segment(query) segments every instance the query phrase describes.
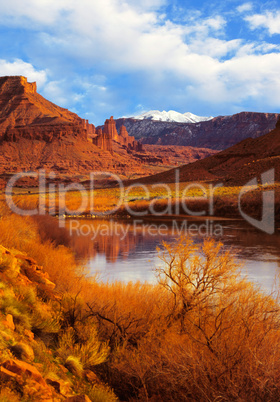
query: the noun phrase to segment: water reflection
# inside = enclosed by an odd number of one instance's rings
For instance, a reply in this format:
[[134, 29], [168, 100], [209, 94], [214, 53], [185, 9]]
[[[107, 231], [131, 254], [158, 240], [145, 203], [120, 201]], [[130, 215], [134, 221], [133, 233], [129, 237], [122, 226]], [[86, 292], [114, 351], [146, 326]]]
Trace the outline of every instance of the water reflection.
[[[174, 241], [178, 236], [180, 231], [191, 229], [195, 242], [202, 242], [204, 238], [205, 221], [192, 219], [192, 221], [180, 221], [175, 228], [179, 229], [174, 231], [174, 223], [169, 221], [165, 222], [97, 220], [90, 220], [68, 221], [68, 227], [71, 233], [71, 245], [79, 260], [89, 266], [92, 273], [99, 272], [101, 280], [108, 281], [120, 280], [125, 281], [147, 281], [151, 283], [155, 282], [153, 267], [159, 263], [156, 248], [161, 245], [162, 241]], [[273, 286], [275, 277], [279, 270], [280, 264], [280, 237], [279, 230], [276, 234], [268, 235], [253, 228], [243, 221], [227, 220], [212, 220], [207, 223], [209, 231], [216, 239], [223, 241], [225, 249], [230, 249], [237, 259], [244, 264], [243, 272], [248, 274], [249, 279], [257, 282], [265, 289], [270, 291]], [[197, 226], [197, 234], [193, 231]]]

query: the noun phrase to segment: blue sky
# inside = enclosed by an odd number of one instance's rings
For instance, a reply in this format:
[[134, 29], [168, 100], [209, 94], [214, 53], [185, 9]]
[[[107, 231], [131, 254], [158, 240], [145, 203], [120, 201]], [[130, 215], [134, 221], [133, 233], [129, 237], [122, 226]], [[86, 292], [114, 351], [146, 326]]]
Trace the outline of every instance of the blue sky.
[[29, 81], [37, 81], [38, 92], [50, 100], [77, 113], [97, 125], [103, 123], [106, 118], [112, 115], [116, 117], [136, 115], [152, 109], [186, 112], [207, 116], [227, 115], [243, 111], [280, 112], [280, 1], [252, 1], [227, 0], [216, 2], [197, 0], [127, 0], [16, 0], [0, 0], [0, 75], [26, 75]]

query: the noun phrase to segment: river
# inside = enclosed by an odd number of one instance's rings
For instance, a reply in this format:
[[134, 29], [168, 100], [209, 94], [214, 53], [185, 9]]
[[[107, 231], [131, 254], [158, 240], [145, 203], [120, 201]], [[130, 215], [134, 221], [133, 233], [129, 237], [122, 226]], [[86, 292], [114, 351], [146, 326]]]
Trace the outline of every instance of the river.
[[275, 286], [275, 281], [280, 271], [280, 229], [276, 230], [275, 234], [270, 235], [256, 229], [242, 220], [219, 219], [203, 220], [192, 218], [192, 220], [170, 221], [163, 221], [103, 220], [99, 219], [89, 220], [71, 220], [66, 223], [72, 235], [72, 247], [81, 262], [88, 267], [92, 275], [98, 273], [98, 280], [107, 281], [136, 281], [156, 283], [154, 268], [159, 262], [157, 247], [161, 246], [162, 241], [172, 242], [179, 236], [180, 232], [191, 236], [194, 242], [201, 242], [209, 235], [224, 244], [223, 248], [230, 251], [242, 266], [242, 271], [250, 280], [259, 284], [264, 291], [271, 292]]

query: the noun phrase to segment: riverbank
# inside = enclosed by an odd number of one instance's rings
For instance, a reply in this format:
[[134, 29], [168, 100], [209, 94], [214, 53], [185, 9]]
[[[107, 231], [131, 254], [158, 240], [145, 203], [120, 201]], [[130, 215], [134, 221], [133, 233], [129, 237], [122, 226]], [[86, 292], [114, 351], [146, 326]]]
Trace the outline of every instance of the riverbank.
[[8, 402], [62, 400], [79, 395], [94, 401], [182, 401], [187, 395], [189, 399], [205, 401], [218, 399], [231, 400], [238, 398], [242, 400], [280, 400], [280, 332], [279, 328], [280, 306], [276, 293], [271, 298], [241, 276], [240, 267], [228, 252], [221, 252], [221, 244], [208, 240], [199, 245], [184, 237], [172, 244], [165, 243], [160, 253], [161, 264], [156, 271], [158, 280], [156, 285], [136, 283], [101, 283], [87, 276], [87, 272], [77, 264], [71, 250], [63, 244], [65, 240], [58, 231], [50, 231], [47, 239], [33, 218], [7, 214], [0, 219], [0, 273], [1, 281], [0, 304], [0, 338], [1, 348], [0, 369], [1, 397]]
[[52, 215], [65, 218], [79, 216], [83, 218], [110, 217], [160, 217], [164, 219], [168, 217], [201, 216], [223, 217], [239, 219], [246, 215], [258, 220], [266, 219], [266, 213], [269, 217], [273, 211], [275, 221], [280, 222], [280, 184], [275, 184], [271, 186], [226, 187], [212, 187], [211, 185], [187, 183], [180, 183], [180, 186], [171, 185], [166, 188], [162, 184], [158, 187], [148, 186], [144, 188], [136, 185], [124, 189], [114, 188], [108, 188], [93, 190], [70, 191], [36, 192], [24, 194], [18, 194], [16, 190], [7, 198], [3, 193], [0, 198], [1, 208], [5, 210], [8, 201], [10, 209], [15, 210], [19, 213], [28, 213], [36, 209], [38, 213]]

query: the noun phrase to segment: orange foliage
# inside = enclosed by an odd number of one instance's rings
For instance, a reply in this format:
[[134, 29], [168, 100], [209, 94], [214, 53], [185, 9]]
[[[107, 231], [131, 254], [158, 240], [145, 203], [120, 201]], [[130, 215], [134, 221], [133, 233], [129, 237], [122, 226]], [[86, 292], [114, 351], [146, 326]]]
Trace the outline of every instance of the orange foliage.
[[[181, 239], [180, 243], [171, 245], [166, 244], [162, 254], [164, 265], [159, 269], [160, 281], [164, 292], [168, 292], [172, 298], [172, 303], [165, 307], [166, 321], [161, 323], [160, 332], [153, 327], [139, 340], [136, 347], [123, 346], [119, 348], [112, 365], [113, 384], [124, 400], [133, 392], [136, 400], [186, 401], [191, 400], [207, 401], [216, 400], [280, 400], [280, 352], [279, 303], [270, 296], [265, 295], [241, 277], [237, 267], [228, 254], [220, 254], [220, 246], [209, 240], [200, 247], [185, 239]], [[197, 247], [202, 251], [202, 256], [197, 256], [194, 252]]]
[[77, 290], [80, 286], [80, 282], [84, 280], [82, 267], [77, 266], [74, 256], [70, 249], [61, 245], [57, 246], [50, 240], [42, 241], [39, 233], [38, 226], [34, 220], [30, 217], [23, 217], [13, 214], [0, 218], [0, 244], [6, 247], [17, 249], [31, 257], [48, 272], [51, 281], [56, 282], [56, 291]]
[[280, 304], [277, 298], [263, 293], [255, 286], [245, 280], [230, 253], [222, 253], [220, 244], [210, 240], [198, 245], [183, 237], [173, 244], [164, 243], [161, 253], [162, 265], [157, 269], [159, 284], [155, 286], [145, 284], [101, 283], [83, 276], [69, 248], [59, 245], [65, 239], [58, 231], [51, 240], [51, 226], [43, 233], [34, 219], [10, 215], [0, 219], [0, 243], [7, 247], [19, 249], [35, 259], [50, 274], [50, 279], [57, 284], [57, 290], [63, 293], [60, 313], [62, 328], [72, 327], [76, 338], [81, 344], [90, 328], [97, 328], [99, 341], [110, 345], [111, 350], [107, 361], [95, 367], [95, 371], [113, 388], [121, 400], [126, 401], [244, 401], [280, 401]]

